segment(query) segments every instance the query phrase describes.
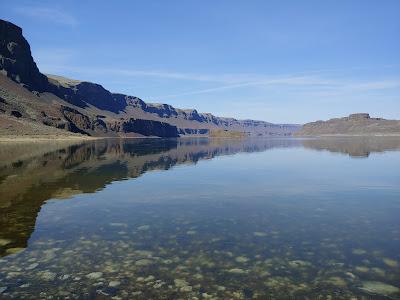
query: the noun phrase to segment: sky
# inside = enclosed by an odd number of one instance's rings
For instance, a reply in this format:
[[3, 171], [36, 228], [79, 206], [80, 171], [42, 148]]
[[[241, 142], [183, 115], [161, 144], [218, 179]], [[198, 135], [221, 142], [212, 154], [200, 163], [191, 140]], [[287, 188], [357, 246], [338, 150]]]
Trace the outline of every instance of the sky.
[[92, 1], [29, 1], [1, 0], [0, 18], [10, 21], [23, 28], [23, 34], [30, 44], [35, 61], [42, 72], [99, 83], [111, 91], [137, 96], [148, 102], [167, 103], [180, 108], [194, 108], [201, 112], [210, 112], [219, 116], [263, 120], [276, 123], [300, 123], [343, 116], [357, 112], [367, 112], [374, 116], [400, 120], [400, 0], [340, 0], [312, 1], [226, 0]]

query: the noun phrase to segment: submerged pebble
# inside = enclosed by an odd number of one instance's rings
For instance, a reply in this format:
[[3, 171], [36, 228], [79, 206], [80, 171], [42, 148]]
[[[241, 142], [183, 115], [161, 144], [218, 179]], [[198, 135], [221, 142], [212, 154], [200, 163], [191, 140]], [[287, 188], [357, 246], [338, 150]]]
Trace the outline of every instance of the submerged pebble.
[[394, 268], [395, 268], [399, 267], [399, 263], [395, 260], [388, 258], [383, 258], [383, 262], [388, 266]]
[[327, 280], [327, 283], [334, 285], [338, 287], [342, 287], [342, 288], [347, 286], [347, 284], [345, 280], [339, 277], [335, 276], [331, 277]]
[[368, 267], [362, 266], [358, 266], [355, 268], [355, 272], [356, 271], [360, 273], [368, 273], [370, 271]]
[[244, 274], [248, 273], [244, 270], [239, 268], [231, 268], [233, 269], [229, 269], [228, 272], [234, 274]]
[[44, 280], [47, 281], [53, 281], [56, 277], [56, 273], [55, 273], [48, 271], [41, 271], [43, 272], [39, 272], [39, 277]]
[[142, 225], [141, 227], [140, 225], [137, 229], [140, 231], [146, 231], [150, 229], [150, 225]]
[[5, 246], [11, 243], [12, 243], [12, 241], [8, 239], [6, 239], [0, 238], [0, 246]]
[[6, 250], [6, 253], [9, 254], [16, 254], [23, 251], [24, 250], [26, 249], [24, 248], [17, 247], [15, 248], [10, 248]]
[[86, 278], [94, 280], [97, 279], [101, 278], [103, 275], [103, 273], [101, 272], [93, 272], [88, 274], [87, 273]]
[[358, 249], [353, 249], [352, 252], [353, 254], [358, 255], [363, 255], [367, 253], [364, 249], [362, 249], [356, 248]]
[[253, 235], [257, 237], [263, 237], [267, 236], [267, 233], [263, 232], [254, 232]]
[[135, 262], [136, 267], [137, 266], [147, 266], [152, 264], [153, 262], [152, 260], [146, 259], [141, 259]]
[[33, 263], [29, 265], [26, 269], [27, 270], [32, 270], [36, 268], [39, 264], [37, 263]]
[[373, 281], [364, 281], [361, 288], [360, 289], [366, 292], [385, 296], [389, 296], [392, 294], [398, 293], [400, 292], [400, 288], [397, 287], [392, 285], [381, 282]]
[[300, 268], [307, 267], [313, 265], [310, 262], [301, 260], [293, 260], [288, 263], [290, 267], [295, 268]]
[[121, 284], [120, 281], [110, 281], [108, 286], [110, 287], [114, 287], [114, 288], [119, 286]]
[[240, 257], [236, 257], [235, 260], [236, 262], [241, 263], [245, 263], [249, 261], [249, 259], [247, 257], [243, 256], [238, 256]]

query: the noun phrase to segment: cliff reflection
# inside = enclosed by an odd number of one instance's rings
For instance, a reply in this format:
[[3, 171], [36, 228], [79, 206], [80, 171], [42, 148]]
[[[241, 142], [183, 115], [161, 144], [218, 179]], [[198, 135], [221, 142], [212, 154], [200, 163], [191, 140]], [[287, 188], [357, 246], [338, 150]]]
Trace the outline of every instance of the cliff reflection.
[[62, 144], [41, 145], [37, 144], [30, 145], [20, 144], [1, 145], [0, 154], [1, 158], [0, 169], [0, 256], [16, 252], [20, 248], [26, 248], [28, 240], [35, 227], [36, 218], [41, 207], [46, 200], [53, 199], [64, 199], [80, 193], [93, 193], [103, 188], [111, 182], [131, 178], [135, 178], [150, 170], [166, 170], [178, 164], [192, 164], [204, 159], [211, 159], [216, 156], [233, 154], [239, 152], [247, 152], [262, 151], [276, 147], [290, 147], [300, 144], [297, 140], [282, 139], [236, 140], [178, 139], [111, 140], [100, 140], [82, 144], [66, 146]]
[[80, 193], [93, 193], [104, 188], [108, 183], [138, 177], [149, 170], [167, 170], [175, 165], [186, 164], [194, 164], [201, 160], [243, 152], [257, 152], [275, 148], [298, 147], [304, 147], [309, 149], [345, 153], [353, 157], [367, 157], [372, 152], [400, 149], [400, 140], [395, 138], [380, 138], [368, 139], [364, 138], [340, 139], [239, 139], [200, 139], [150, 139], [136, 140], [110, 139], [94, 141], [77, 145], [68, 145], [64, 143], [40, 144], [4, 144], [0, 146], [0, 256], [16, 252], [21, 248], [26, 248], [28, 240], [34, 229], [37, 216], [43, 203], [50, 199], [64, 199]]
[[316, 150], [326, 150], [330, 152], [335, 152], [340, 153], [347, 154], [351, 157], [357, 158], [363, 158], [367, 157], [372, 153], [391, 151], [400, 149], [400, 137], [338, 137], [336, 138], [329, 138], [307, 139], [302, 141], [302, 145], [306, 148]]

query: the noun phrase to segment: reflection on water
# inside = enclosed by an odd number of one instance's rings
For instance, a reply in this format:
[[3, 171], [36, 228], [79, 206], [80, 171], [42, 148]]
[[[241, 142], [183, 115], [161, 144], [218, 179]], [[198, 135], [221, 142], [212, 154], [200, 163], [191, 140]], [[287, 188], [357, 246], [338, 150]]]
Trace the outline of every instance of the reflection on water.
[[[296, 297], [303, 299], [314, 297], [340, 299], [373, 295], [377, 299], [400, 299], [400, 199], [400, 140], [393, 138], [342, 138], [338, 139], [275, 139], [229, 140], [188, 139], [102, 140], [71, 146], [62, 144], [0, 145], [0, 256], [0, 297], [12, 298], [133, 299], [255, 299]], [[355, 160], [351, 157], [365, 157], [369, 159]], [[148, 172], [154, 170], [169, 170], [165, 172]]]
[[341, 138], [329, 138], [307, 139], [303, 140], [302, 143], [304, 147], [317, 150], [327, 150], [331, 152], [335, 152], [346, 153], [353, 157], [368, 157], [371, 153], [378, 152], [383, 152], [392, 150], [396, 150], [400, 149], [400, 139], [391, 137], [343, 137]]

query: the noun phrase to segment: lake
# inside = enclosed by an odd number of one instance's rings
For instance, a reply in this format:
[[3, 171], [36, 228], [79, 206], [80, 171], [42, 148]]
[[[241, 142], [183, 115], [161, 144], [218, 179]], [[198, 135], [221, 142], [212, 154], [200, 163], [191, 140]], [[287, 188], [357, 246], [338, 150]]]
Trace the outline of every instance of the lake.
[[31, 299], [346, 299], [400, 299], [400, 138], [363, 138], [348, 138], [298, 139], [292, 138], [226, 139], [188, 138], [182, 139], [107, 139], [72, 145], [62, 142], [43, 144], [0, 144], [0, 298]]

